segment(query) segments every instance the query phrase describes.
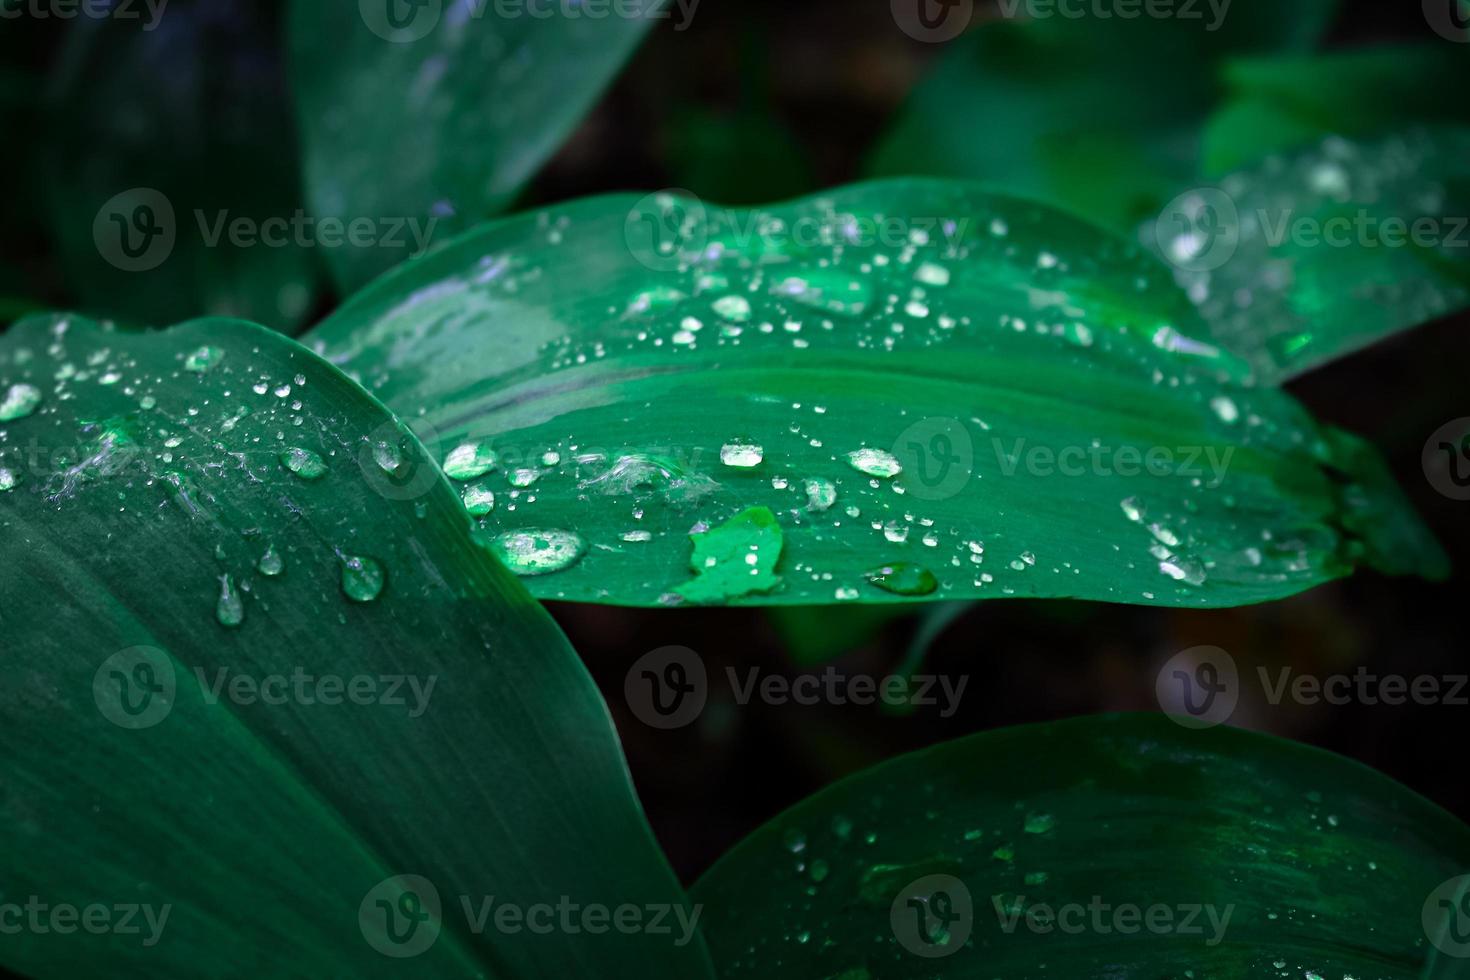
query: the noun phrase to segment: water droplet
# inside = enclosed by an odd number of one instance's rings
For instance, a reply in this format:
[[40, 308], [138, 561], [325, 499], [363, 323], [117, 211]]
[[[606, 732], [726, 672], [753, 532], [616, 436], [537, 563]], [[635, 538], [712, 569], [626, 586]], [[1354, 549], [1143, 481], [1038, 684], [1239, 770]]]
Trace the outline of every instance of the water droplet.
[[280, 454], [280, 461], [286, 468], [299, 477], [306, 480], [316, 480], [326, 475], [328, 469], [324, 461], [316, 452], [300, 447], [290, 447]]
[[404, 457], [398, 446], [385, 440], [377, 442], [373, 448], [373, 457], [376, 465], [385, 472], [391, 474], [396, 472], [404, 463]]
[[745, 443], [729, 443], [722, 446], [720, 453], [721, 460], [724, 465], [737, 468], [751, 468], [757, 466], [763, 461], [764, 451], [760, 445]]
[[484, 483], [477, 483], [465, 487], [462, 492], [462, 500], [467, 511], [473, 516], [482, 516], [491, 512], [495, 505], [495, 495]]
[[230, 576], [226, 574], [220, 577], [221, 588], [216, 606], [216, 619], [222, 625], [229, 628], [234, 628], [240, 626], [244, 618], [244, 609], [242, 600]]
[[939, 287], [947, 286], [951, 278], [950, 270], [934, 263], [925, 262], [917, 268], [914, 279], [927, 285]]
[[372, 558], [357, 556], [345, 556], [342, 561], [342, 572], [341, 583], [344, 594], [353, 601], [364, 603], [373, 601], [381, 594], [385, 583], [385, 574], [382, 565]]
[[264, 575], [273, 577], [281, 574], [284, 570], [284, 563], [283, 559], [273, 546], [268, 546], [258, 561], [257, 568]]
[[850, 453], [846, 457], [853, 468], [867, 475], [880, 478], [890, 478], [902, 473], [902, 465], [893, 454], [883, 450], [868, 448], [864, 448]]
[[865, 577], [875, 586], [881, 589], [898, 595], [915, 596], [929, 595], [937, 590], [939, 583], [934, 574], [926, 568], [912, 563], [894, 563], [867, 572]]
[[1055, 825], [1055, 818], [1052, 814], [1039, 813], [1028, 815], [1025, 820], [1024, 831], [1029, 834], [1044, 834], [1052, 830]]
[[0, 422], [9, 422], [24, 418], [32, 414], [42, 399], [41, 391], [34, 386], [26, 383], [18, 383], [10, 386], [0, 404]]
[[224, 357], [224, 350], [206, 345], [200, 347], [187, 355], [184, 362], [185, 370], [196, 373], [204, 373], [209, 371], [217, 365]]
[[837, 500], [837, 489], [832, 482], [822, 478], [809, 478], [804, 481], [804, 487], [808, 500], [807, 510], [814, 512], [827, 511]]
[[490, 551], [516, 575], [531, 576], [561, 571], [574, 565], [585, 554], [585, 541], [577, 534], [571, 531], [556, 529], [528, 529], [502, 533], [489, 543]]
[[498, 464], [498, 456], [491, 447], [490, 442], [465, 442], [452, 450], [445, 459], [443, 469], [447, 476], [458, 481], [467, 481], [484, 475], [495, 470]]
[[18, 484], [19, 480], [15, 473], [8, 468], [0, 467], [0, 492], [13, 490]]
[[743, 323], [749, 320], [751, 316], [751, 306], [748, 300], [742, 296], [732, 295], [717, 300], [713, 305], [714, 311], [727, 320], [732, 322]]
[[534, 484], [542, 475], [540, 470], [533, 468], [517, 468], [508, 475], [507, 479], [511, 486], [518, 488], [527, 488]]
[[1223, 421], [1227, 423], [1234, 423], [1240, 418], [1239, 410], [1233, 400], [1225, 396], [1218, 396], [1211, 401], [1210, 405], [1215, 414]]

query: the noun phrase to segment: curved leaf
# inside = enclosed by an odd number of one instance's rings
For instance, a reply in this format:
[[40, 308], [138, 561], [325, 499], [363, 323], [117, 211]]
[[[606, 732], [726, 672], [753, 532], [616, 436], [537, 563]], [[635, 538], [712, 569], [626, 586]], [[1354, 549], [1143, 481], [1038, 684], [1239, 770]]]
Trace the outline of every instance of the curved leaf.
[[[471, 540], [463, 509], [412, 435], [344, 376], [292, 341], [241, 321], [198, 321], [153, 334], [113, 332], [73, 317], [28, 320], [0, 339], [0, 593], [9, 681], [0, 688], [0, 727], [6, 733], [0, 804], [8, 844], [0, 857], [0, 900], [82, 908], [139, 904], [169, 913], [159, 936], [27, 928], [0, 943], [3, 964], [33, 975], [181, 976], [224, 975], [400, 976], [411, 953], [415, 976], [698, 976], [708, 972], [701, 944], [623, 931], [546, 934], [475, 926], [460, 897], [477, 913], [489, 895], [500, 905], [677, 905], [683, 898], [642, 818], [605, 707], [577, 658], [543, 610]], [[437, 893], [440, 911], [416, 929], [381, 909], [430, 908]], [[417, 875], [431, 884], [406, 898], [397, 875]]]
[[[414, 221], [414, 235], [436, 241], [506, 207], [579, 121], [655, 22], [669, 16], [668, 0], [640, 0], [612, 5], [560, 5], [547, 16], [548, 7], [477, 0], [364, 0], [358, 3], [293, 0], [290, 7], [289, 38], [309, 200], [316, 216], [381, 223]], [[401, 234], [397, 245], [382, 235], [372, 247], [337, 249], [329, 257], [338, 285], [352, 289], [428, 244]]]
[[166, 4], [132, 4], [115, 17], [82, 17], [73, 23], [51, 82], [41, 169], [49, 215], [69, 287], [90, 312], [160, 325], [203, 314], [248, 318], [286, 331], [303, 323], [310, 313], [318, 279], [315, 256], [292, 234], [265, 242], [231, 234], [230, 225], [240, 221], [261, 229], [271, 220], [285, 228], [302, 213], [296, 145], [270, 5], [232, 0], [173, 0]]
[[1167, 200], [1173, 188], [1197, 173], [1199, 130], [1219, 95], [1217, 72], [1222, 58], [1246, 53], [1307, 50], [1323, 35], [1337, 7], [1336, 0], [1312, 0], [1284, 5], [1265, 0], [1236, 0], [1231, 5], [1181, 4], [1172, 8], [1179, 16], [1044, 17], [1031, 21], [1000, 20], [981, 24], [949, 45], [930, 74], [918, 86], [869, 163], [873, 175], [921, 174], [979, 179], [1068, 208], [1117, 230], [1128, 231]]
[[1465, 307], [1470, 299], [1470, 165], [1470, 127], [1419, 128], [1360, 141], [1331, 136], [1304, 150], [1272, 157], [1253, 167], [1178, 196], [1141, 234], [1177, 267], [1179, 281], [1195, 301], [1216, 342], [1250, 361], [1263, 379], [1279, 382], [1405, 329]]
[[1345, 451], [1283, 393], [1253, 386], [1242, 363], [1190, 337], [1203, 329], [1163, 268], [1135, 248], [1057, 212], [952, 181], [876, 182], [761, 210], [729, 210], [666, 195], [602, 197], [489, 225], [381, 279], [313, 331], [310, 338], [404, 417], [421, 418], [441, 433], [441, 457], [480, 517], [487, 541], [539, 597], [635, 604], [699, 601], [790, 604], [1015, 596], [1064, 596], [1170, 605], [1225, 605], [1279, 598], [1346, 572], [1359, 560], [1393, 570], [1436, 569], [1437, 551], [1407, 517], [1405, 535], [1359, 518], [1366, 511], [1399, 513], [1397, 495], [1368, 455]]
[[1412, 980], [1427, 958], [1424, 915], [1435, 890], [1470, 864], [1470, 827], [1372, 769], [1319, 750], [1233, 729], [1189, 731], [1157, 715], [1090, 718], [983, 733], [898, 758], [829, 787], [762, 827], [723, 857], [692, 889], [706, 909], [705, 931], [723, 977], [1213, 977], [1367, 977]]

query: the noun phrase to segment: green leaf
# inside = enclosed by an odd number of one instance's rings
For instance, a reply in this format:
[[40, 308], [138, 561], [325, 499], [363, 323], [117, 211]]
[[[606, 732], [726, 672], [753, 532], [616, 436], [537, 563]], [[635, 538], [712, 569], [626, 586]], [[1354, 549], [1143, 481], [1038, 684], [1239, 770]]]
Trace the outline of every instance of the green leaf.
[[[272, 18], [263, 5], [209, 0], [173, 0], [156, 20], [143, 2], [131, 7], [138, 17], [81, 18], [73, 22], [51, 83], [42, 169], [49, 219], [68, 283], [82, 306], [99, 314], [160, 325], [203, 314], [249, 318], [286, 331], [303, 323], [310, 312], [317, 283], [316, 260], [305, 238], [291, 231], [302, 217], [296, 147]], [[234, 234], [234, 225], [269, 233]]]
[[[695, 886], [692, 897], [706, 905], [706, 934], [723, 977], [981, 978], [1039, 975], [1074, 977], [1417, 977], [1429, 949], [1422, 919], [1436, 890], [1470, 864], [1470, 827], [1372, 769], [1314, 748], [1227, 728], [1191, 732], [1157, 714], [1090, 718], [978, 734], [896, 759], [831, 786], [765, 825], [724, 856]], [[936, 929], [947, 905], [948, 934]], [[920, 914], [932, 944], [919, 937]]]
[[[383, 278], [348, 303], [308, 337], [404, 417], [422, 419], [442, 434], [447, 469], [477, 503], [484, 532], [538, 576], [527, 584], [537, 596], [644, 606], [678, 601], [695, 554], [690, 538], [753, 508], [769, 508], [782, 532], [776, 584], [757, 567], [759, 589], [732, 584], [721, 598], [700, 584], [700, 601], [795, 605], [1016, 596], [1061, 596], [1167, 605], [1218, 606], [1280, 598], [1350, 571], [1356, 563], [1437, 571], [1442, 559], [1410, 515], [1394, 525], [1362, 522], [1364, 512], [1403, 513], [1396, 490], [1359, 469], [1287, 394], [1253, 385], [1242, 362], [1190, 337], [1204, 329], [1164, 269], [1135, 247], [1048, 208], [985, 193], [966, 183], [917, 180], [872, 183], [754, 212], [663, 195], [602, 197], [490, 224]], [[764, 567], [763, 531], [746, 527], [749, 556]]]
[[1379, 47], [1309, 56], [1241, 59], [1226, 65], [1224, 76], [1231, 100], [1212, 118], [1205, 132], [1204, 172], [1213, 178], [1253, 165], [1271, 154], [1296, 149], [1327, 136], [1364, 137], [1392, 129], [1402, 130], [1412, 123], [1428, 124], [1466, 121], [1470, 111], [1462, 100], [1436, 97], [1440, 93], [1463, 90], [1470, 81], [1470, 61], [1462, 50], [1442, 42]]
[[1178, 195], [1141, 234], [1176, 266], [1179, 281], [1195, 301], [1216, 342], [1250, 361], [1264, 381], [1281, 381], [1401, 331], [1470, 304], [1470, 231], [1463, 216], [1470, 212], [1470, 127], [1416, 128], [1364, 141], [1331, 136], [1304, 150], [1274, 157], [1211, 185]]
[[506, 207], [579, 122], [654, 23], [671, 15], [666, 0], [646, 0], [601, 7], [602, 16], [578, 16], [574, 6], [550, 17], [536, 15], [537, 7], [471, 2], [372, 0], [356, 3], [291, 0], [289, 38], [309, 200], [315, 215], [348, 221], [413, 222], [400, 245], [381, 237], [371, 247], [335, 249], [328, 258], [339, 286], [353, 289], [412, 254]]
[[1337, 6], [1336, 0], [1313, 0], [1285, 5], [1266, 0], [1235, 0], [1221, 16], [1208, 4], [1191, 5], [1188, 18], [1049, 17], [1027, 22], [1005, 19], [983, 23], [952, 43], [916, 90], [869, 163], [873, 175], [921, 174], [980, 179], [1004, 189], [1064, 206], [1119, 231], [1129, 231], [1167, 200], [1172, 190], [1198, 172], [1199, 130], [1221, 93], [1217, 73], [1221, 59], [1243, 53], [1308, 50], [1323, 35]]
[[[76, 318], [29, 319], [0, 339], [0, 600], [4, 612], [9, 683], [0, 687], [0, 724], [7, 734], [0, 814], [8, 839], [0, 860], [0, 901], [170, 907], [161, 942], [148, 946], [141, 936], [25, 930], [0, 944], [0, 963], [28, 974], [181, 977], [210, 973], [279, 974], [284, 950], [298, 975], [401, 976], [401, 955], [438, 936], [411, 964], [420, 976], [701, 976], [709, 973], [702, 945], [649, 934], [473, 930], [460, 896], [507, 905], [680, 904], [684, 898], [643, 820], [605, 707], [580, 662], [547, 615], [473, 540], [462, 507], [413, 435], [338, 371], [292, 341], [250, 323], [198, 320], [161, 333], [115, 333]], [[416, 874], [434, 886], [442, 911], [399, 947], [388, 940], [378, 902], [412, 901], [391, 880]], [[430, 890], [412, 888], [428, 909]]]

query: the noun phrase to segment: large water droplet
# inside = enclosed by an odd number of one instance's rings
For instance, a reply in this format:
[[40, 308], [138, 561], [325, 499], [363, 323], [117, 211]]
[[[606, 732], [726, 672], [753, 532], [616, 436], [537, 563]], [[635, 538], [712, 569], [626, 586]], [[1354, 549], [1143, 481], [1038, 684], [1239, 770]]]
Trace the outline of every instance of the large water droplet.
[[929, 595], [937, 590], [939, 583], [934, 574], [926, 568], [912, 563], [894, 563], [867, 572], [865, 577], [876, 587], [895, 594], [909, 596]]
[[445, 474], [454, 480], [465, 481], [477, 478], [495, 470], [498, 464], [498, 457], [488, 442], [468, 442], [460, 445], [451, 451], [445, 459], [443, 467]]
[[831, 481], [821, 478], [809, 478], [804, 481], [804, 487], [808, 500], [808, 510], [814, 512], [821, 512], [830, 508], [835, 502], [837, 498], [837, 489]]
[[262, 574], [273, 577], [281, 574], [284, 570], [284, 562], [282, 556], [275, 550], [274, 546], [268, 546], [258, 561], [257, 568]]
[[722, 446], [720, 453], [721, 462], [728, 466], [738, 468], [751, 468], [760, 464], [763, 460], [764, 450], [760, 445], [747, 443], [729, 443]]
[[372, 558], [357, 556], [345, 556], [342, 561], [342, 574], [341, 583], [343, 591], [348, 598], [356, 602], [371, 602], [381, 594], [385, 583], [385, 573], [382, 565]]
[[221, 576], [220, 581], [221, 586], [216, 608], [216, 619], [222, 625], [229, 628], [238, 627], [244, 620], [244, 609], [241, 597], [230, 576], [226, 574]]
[[328, 469], [324, 461], [316, 452], [300, 447], [291, 447], [280, 453], [280, 461], [286, 468], [299, 477], [306, 480], [316, 480], [326, 475]]
[[462, 500], [467, 511], [473, 516], [482, 516], [491, 512], [495, 505], [495, 497], [493, 492], [481, 482], [465, 487], [462, 493]]
[[902, 472], [902, 465], [893, 454], [883, 450], [870, 448], [864, 448], [847, 454], [848, 461], [853, 468], [867, 475], [880, 478], [891, 478]]
[[18, 383], [10, 386], [0, 404], [0, 422], [8, 422], [24, 418], [32, 414], [42, 399], [41, 391], [34, 386], [26, 383]]
[[586, 549], [585, 541], [575, 532], [558, 529], [527, 529], [500, 534], [488, 544], [492, 553], [516, 575], [531, 576], [557, 572], [570, 567], [580, 560]]
[[9, 468], [0, 467], [0, 492], [12, 490], [18, 485], [19, 480], [15, 473]]
[[204, 345], [193, 351], [185, 358], [184, 365], [186, 370], [196, 373], [204, 373], [209, 371], [219, 363], [224, 357], [224, 350], [215, 347]]

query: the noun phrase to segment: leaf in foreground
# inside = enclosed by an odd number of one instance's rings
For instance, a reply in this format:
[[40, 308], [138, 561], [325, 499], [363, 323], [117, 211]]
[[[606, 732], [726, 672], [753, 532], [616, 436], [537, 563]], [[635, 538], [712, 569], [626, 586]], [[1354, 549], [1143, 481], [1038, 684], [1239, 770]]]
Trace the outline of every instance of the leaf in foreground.
[[1321, 750], [1234, 729], [1187, 730], [1159, 715], [1091, 718], [995, 731], [936, 746], [857, 774], [798, 804], [738, 844], [699, 881], [691, 894], [706, 906], [706, 934], [722, 977], [960, 978], [1099, 977], [1366, 977], [1414, 980], [1428, 953], [1424, 916], [1437, 889], [1470, 867], [1470, 827], [1382, 774]]
[[[405, 418], [422, 419], [443, 435], [445, 471], [457, 481], [489, 544], [539, 597], [644, 605], [685, 601], [791, 605], [1046, 595], [1167, 605], [1218, 606], [1281, 598], [1366, 564], [1392, 571], [1437, 571], [1441, 561], [1371, 453], [1320, 427], [1286, 394], [1254, 385], [1245, 364], [1197, 338], [1205, 329], [1165, 268], [1135, 247], [1046, 207], [985, 193], [962, 181], [877, 181], [761, 210], [731, 210], [664, 195], [594, 198], [488, 225], [374, 283], [307, 337]], [[768, 510], [777, 525], [735, 517]]]
[[21, 323], [0, 341], [0, 603], [4, 611], [8, 681], [0, 690], [5, 749], [0, 809], [8, 840], [0, 861], [0, 898], [50, 907], [137, 904], [170, 911], [159, 936], [23, 930], [0, 943], [3, 965], [32, 975], [196, 976], [202, 973], [400, 976], [408, 953], [416, 976], [699, 976], [707, 970], [699, 942], [677, 946], [673, 936], [505, 931], [495, 926], [501, 906], [679, 904], [683, 896], [643, 821], [604, 705], [565, 638], [516, 581], [473, 544], [461, 505], [414, 438], [348, 379], [297, 344], [250, 323], [202, 320], [150, 335], [113, 332], [76, 318], [58, 317]]

